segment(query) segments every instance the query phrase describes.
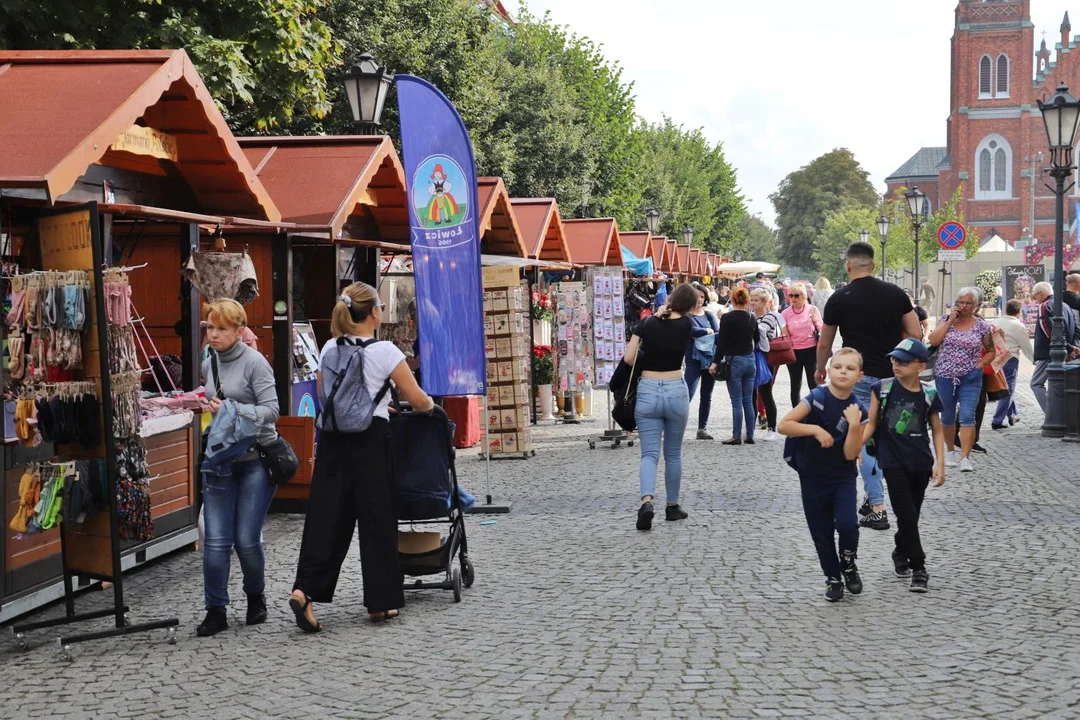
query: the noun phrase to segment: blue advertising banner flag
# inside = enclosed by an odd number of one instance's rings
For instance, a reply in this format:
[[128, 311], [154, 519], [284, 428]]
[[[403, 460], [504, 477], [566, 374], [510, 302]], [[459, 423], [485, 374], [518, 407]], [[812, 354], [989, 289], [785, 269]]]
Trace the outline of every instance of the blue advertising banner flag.
[[486, 379], [479, 222], [477, 214], [477, 185], [475, 159], [467, 129], [453, 105], [435, 86], [415, 76], [397, 75], [396, 82], [411, 233], [422, 385], [426, 392], [434, 396], [484, 394]]

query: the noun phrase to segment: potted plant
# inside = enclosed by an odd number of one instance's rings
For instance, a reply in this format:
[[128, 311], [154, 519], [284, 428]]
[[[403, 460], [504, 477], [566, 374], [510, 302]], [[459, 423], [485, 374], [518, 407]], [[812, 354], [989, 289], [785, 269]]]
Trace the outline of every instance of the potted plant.
[[533, 326], [533, 342], [539, 346], [550, 346], [552, 338], [552, 321], [554, 316], [552, 308], [551, 294], [533, 290], [530, 310]]
[[532, 355], [532, 366], [533, 378], [537, 388], [536, 402], [538, 419], [552, 419], [551, 408], [552, 384], [554, 377], [554, 362], [551, 345], [534, 345]]

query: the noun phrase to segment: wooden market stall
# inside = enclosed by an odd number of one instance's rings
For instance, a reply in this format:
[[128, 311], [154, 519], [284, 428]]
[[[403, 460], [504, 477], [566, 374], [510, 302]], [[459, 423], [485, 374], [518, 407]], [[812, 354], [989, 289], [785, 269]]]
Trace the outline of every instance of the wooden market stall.
[[[109, 329], [131, 327], [140, 344], [131, 362], [144, 363], [150, 354], [180, 355], [182, 389], [193, 390], [199, 383], [199, 293], [180, 273], [181, 266], [217, 226], [239, 226], [253, 232], [275, 234], [281, 216], [245, 157], [184, 50], [148, 51], [0, 51], [0, 93], [9, 100], [0, 110], [0, 223], [6, 274], [72, 269], [90, 275], [92, 303], [98, 300], [103, 264], [131, 269], [109, 275], [131, 287], [132, 324], [123, 326], [108, 318]], [[99, 513], [83, 526], [65, 523], [33, 535], [12, 530], [21, 476], [31, 467], [55, 455], [73, 452], [70, 446], [46, 443], [34, 448], [5, 433], [3, 499], [5, 525], [0, 541], [3, 565], [1, 621], [63, 596], [65, 576], [78, 587], [94, 579], [114, 581], [118, 631], [122, 624], [121, 571], [194, 542], [198, 536], [198, 418], [179, 408], [175, 414], [144, 420], [137, 436], [128, 422], [122, 441], [145, 447], [146, 458], [138, 467], [149, 479], [148, 501], [153, 528], [122, 542], [114, 512]], [[104, 321], [94, 308], [82, 341], [82, 368], [62, 372], [47, 361], [37, 367], [44, 379], [93, 380], [98, 393], [108, 394], [108, 386], [137, 385], [143, 370], [118, 372], [112, 341], [103, 352]], [[129, 462], [113, 452], [122, 432], [111, 408], [103, 408], [104, 428], [114, 428], [90, 454], [103, 458], [110, 486], [117, 481], [117, 464]], [[5, 390], [25, 385], [27, 378], [4, 364]], [[8, 350], [24, 330], [17, 319], [3, 331]], [[73, 597], [68, 596], [68, 616], [73, 615]]]
[[688, 274], [690, 279], [700, 281], [704, 274], [702, 261], [704, 252], [696, 248], [690, 248], [689, 253], [689, 270]]
[[652, 236], [650, 239], [650, 245], [655, 268], [658, 271], [666, 274], [670, 272], [670, 260], [668, 244], [666, 236]]
[[380, 282], [381, 253], [409, 253], [409, 227], [404, 172], [393, 143], [385, 136], [302, 136], [237, 138], [243, 152], [291, 227], [268, 248], [268, 262], [273, 269], [274, 367], [282, 416], [278, 424], [279, 432], [290, 442], [302, 463], [294, 481], [277, 489], [277, 500], [307, 500], [315, 449], [315, 418], [319, 408], [315, 378], [319, 348], [330, 339], [330, 317], [341, 287], [359, 279], [380, 288], [386, 327], [410, 323], [409, 302], [396, 277]]

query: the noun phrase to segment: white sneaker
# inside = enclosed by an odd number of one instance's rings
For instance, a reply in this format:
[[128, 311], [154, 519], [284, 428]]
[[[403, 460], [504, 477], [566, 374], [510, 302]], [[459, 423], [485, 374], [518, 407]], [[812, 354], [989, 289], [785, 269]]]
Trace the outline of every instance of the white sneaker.
[[767, 430], [767, 431], [763, 433], [760, 439], [764, 441], [772, 441], [776, 440], [777, 436], [775, 432], [771, 430]]
[[945, 467], [956, 467], [959, 463], [959, 454], [955, 451], [947, 451], [945, 454]]
[[959, 467], [961, 472], [974, 472], [974, 467], [970, 459], [966, 457], [961, 457], [959, 461]]

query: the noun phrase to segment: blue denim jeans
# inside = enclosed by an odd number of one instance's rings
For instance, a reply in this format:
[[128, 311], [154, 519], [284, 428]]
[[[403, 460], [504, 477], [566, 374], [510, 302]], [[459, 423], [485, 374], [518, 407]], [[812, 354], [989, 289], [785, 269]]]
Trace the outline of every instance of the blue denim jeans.
[[983, 381], [983, 369], [975, 368], [960, 378], [958, 383], [950, 378], [935, 378], [937, 390], [943, 405], [941, 416], [941, 424], [946, 427], [956, 424], [958, 416], [957, 405], [959, 405], [959, 427], [974, 427], [976, 423], [976, 412]]
[[[865, 491], [872, 506], [884, 505], [885, 495], [882, 471], [877, 462], [876, 458], [868, 454], [864, 445], [860, 453], [859, 470], [862, 477]], [[869, 411], [871, 403], [871, 386], [880, 381], [880, 378], [865, 375], [853, 388], [853, 393], [858, 401]]]
[[992, 421], [993, 425], [1004, 425], [1010, 416], [1018, 415], [1014, 400], [1014, 396], [1019, 363], [1019, 357], [1012, 357], [1004, 365], [1002, 369], [1008, 386], [1009, 393], [1008, 397], [1002, 400], [998, 401]]
[[698, 429], [703, 430], [707, 427], [711, 409], [711, 400], [715, 385], [715, 377], [708, 372], [708, 368], [701, 368], [699, 363], [695, 360], [691, 360], [686, 363], [684, 378], [688, 388], [689, 399], [692, 400], [700, 382], [702, 392], [699, 404], [698, 421]]
[[756, 414], [754, 406], [754, 388], [756, 372], [756, 362], [753, 354], [735, 356], [731, 357], [729, 377], [727, 383], [732, 408], [733, 420], [733, 437], [742, 438], [743, 424], [744, 419], [746, 424], [746, 438], [753, 438], [755, 426]]
[[666, 498], [668, 504], [678, 504], [681, 484], [682, 456], [682, 444], [689, 416], [689, 398], [686, 384], [683, 379], [662, 380], [642, 378], [638, 385], [635, 412], [641, 450], [641, 460], [639, 473], [641, 497], [655, 495], [658, 464], [662, 445], [664, 453]]
[[243, 574], [243, 590], [248, 596], [264, 592], [265, 580], [262, 526], [275, 490], [261, 461], [255, 460], [234, 463], [232, 476], [203, 475], [203, 506], [205, 539], [203, 559], [204, 591], [206, 608], [223, 607], [229, 604], [228, 584], [232, 551], [235, 547]]

